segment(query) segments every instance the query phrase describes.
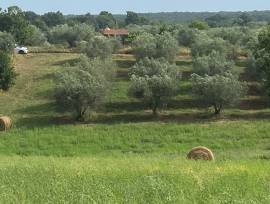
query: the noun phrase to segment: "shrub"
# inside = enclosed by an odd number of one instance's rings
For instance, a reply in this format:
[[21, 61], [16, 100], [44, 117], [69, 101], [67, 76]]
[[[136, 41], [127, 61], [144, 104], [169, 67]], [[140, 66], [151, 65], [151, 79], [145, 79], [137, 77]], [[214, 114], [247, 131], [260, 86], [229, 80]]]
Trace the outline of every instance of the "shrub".
[[179, 44], [180, 45], [188, 47], [192, 47], [190, 46], [195, 42], [196, 36], [197, 35], [199, 31], [195, 29], [185, 28], [181, 29], [180, 29], [178, 33], [177, 37]]
[[47, 40], [46, 36], [45, 35], [40, 29], [33, 25], [30, 25], [29, 27], [29, 31], [25, 40], [25, 45], [36, 46], [40, 46], [44, 45]]
[[81, 51], [86, 54], [89, 58], [95, 58], [99, 57], [103, 59], [110, 58], [114, 50], [113, 43], [111, 40], [103, 36], [96, 36], [87, 42], [82, 42], [80, 46]]
[[215, 114], [220, 114], [221, 110], [226, 106], [231, 106], [236, 104], [246, 92], [247, 88], [246, 84], [238, 81], [237, 77], [230, 73], [226, 73], [225, 75], [218, 75], [210, 76], [206, 75], [203, 77], [196, 74], [192, 74], [193, 94], [194, 92], [195, 97], [199, 98], [205, 105], [214, 107]]
[[12, 53], [14, 49], [15, 43], [13, 36], [11, 34], [4, 32], [0, 32], [0, 51], [10, 53]]
[[133, 43], [133, 45], [134, 53], [138, 61], [139, 60], [145, 58], [145, 57], [158, 59], [159, 58], [165, 58], [167, 61], [172, 62], [175, 60], [175, 57], [178, 51], [178, 47], [176, 39], [169, 33], [167, 32], [162, 33], [164, 34], [154, 35], [148, 33], [144, 33], [136, 37], [136, 38]]
[[204, 75], [206, 74], [212, 76], [216, 74], [222, 74], [229, 71], [233, 71], [232, 70], [234, 66], [234, 62], [226, 59], [226, 57], [222, 54], [218, 52], [214, 51], [212, 51], [209, 56], [195, 57], [193, 61], [193, 72], [200, 75]]
[[92, 40], [95, 34], [94, 29], [93, 27], [86, 24], [78, 24], [74, 26], [69, 26], [65, 24], [63, 25], [59, 25], [55, 27], [52, 28], [49, 33], [49, 42], [55, 44], [66, 44], [70, 47], [76, 47], [79, 42], [84, 41], [88, 41]]
[[161, 106], [163, 104], [171, 97], [176, 95], [177, 86], [177, 82], [179, 78], [179, 75], [176, 70], [176, 66], [170, 64], [163, 59], [159, 59], [157, 60], [153, 59], [145, 58], [133, 66], [130, 70], [131, 82], [131, 86], [129, 91], [132, 96], [141, 100], [149, 104], [152, 110], [154, 115], [156, 115], [158, 110]]
[[16, 75], [15, 70], [12, 64], [12, 60], [10, 55], [2, 51], [0, 51], [0, 89], [6, 91], [8, 91], [15, 83]]

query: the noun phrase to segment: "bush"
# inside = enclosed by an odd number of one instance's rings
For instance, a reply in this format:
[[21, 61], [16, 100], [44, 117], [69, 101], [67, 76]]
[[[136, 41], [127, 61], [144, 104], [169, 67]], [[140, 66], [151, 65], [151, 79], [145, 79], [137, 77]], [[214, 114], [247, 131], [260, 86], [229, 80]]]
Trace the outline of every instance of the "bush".
[[145, 58], [133, 66], [130, 70], [131, 82], [131, 86], [129, 92], [132, 96], [141, 100], [149, 104], [152, 110], [154, 115], [156, 115], [159, 108], [171, 97], [176, 95], [177, 83], [179, 78], [179, 74], [177, 73], [176, 66], [170, 64], [163, 59], [159, 59], [157, 60], [153, 59]]
[[226, 57], [222, 54], [218, 52], [214, 51], [212, 51], [209, 56], [195, 57], [193, 61], [193, 72], [199, 75], [208, 75], [212, 76], [216, 74], [224, 74], [225, 72], [232, 71], [234, 66], [234, 62], [226, 59]]
[[101, 59], [90, 60], [86, 57], [81, 57], [78, 63], [73, 67], [67, 67], [66, 70], [57, 74], [55, 95], [56, 101], [58, 105], [76, 113], [76, 119], [83, 122], [86, 118], [87, 111], [91, 109], [95, 109], [103, 103], [110, 87], [114, 74], [113, 66], [111, 60], [99, 60]]
[[40, 29], [33, 25], [30, 25], [29, 27], [29, 31], [27, 36], [26, 37], [25, 41], [25, 45], [36, 46], [40, 46], [44, 45], [47, 41], [47, 39], [45, 35]]
[[164, 34], [154, 35], [148, 33], [144, 33], [136, 37], [136, 38], [133, 43], [133, 45], [134, 53], [138, 61], [139, 60], [145, 58], [145, 57], [158, 59], [159, 58], [165, 58], [167, 61], [172, 62], [174, 61], [178, 51], [177, 41], [176, 40], [170, 33], [166, 32], [162, 33]]
[[103, 59], [110, 58], [114, 50], [113, 43], [111, 40], [103, 36], [97, 36], [86, 42], [82, 42], [80, 46], [81, 51], [86, 54], [89, 58], [95, 58], [99, 57]]
[[0, 51], [10, 53], [12, 53], [14, 49], [15, 43], [13, 36], [11, 34], [4, 32], [0, 32]]
[[213, 39], [206, 35], [198, 35], [196, 39], [194, 44], [192, 46], [191, 52], [193, 57], [197, 57], [206, 55], [210, 55], [212, 52], [214, 50], [220, 53], [226, 54], [226, 56], [228, 52], [227, 48], [228, 44], [223, 39], [219, 38], [215, 38]]
[[12, 64], [11, 56], [8, 54], [2, 51], [0, 51], [0, 89], [4, 91], [8, 91], [15, 83], [16, 75], [15, 70]]
[[197, 35], [199, 31], [195, 29], [185, 28], [181, 29], [180, 29], [178, 33], [177, 37], [179, 44], [179, 45], [188, 47], [192, 47], [190, 46], [195, 42], [196, 36]]
[[69, 26], [65, 24], [66, 25], [60, 25], [52, 28], [49, 33], [49, 42], [55, 44], [65, 44], [69, 46], [70, 47], [76, 47], [80, 41], [88, 41], [92, 40], [95, 35], [94, 29], [93, 27], [86, 24], [78, 24], [74, 26]]
[[193, 94], [194, 92], [195, 97], [199, 98], [205, 105], [214, 107], [215, 114], [220, 114], [221, 110], [226, 106], [231, 106], [236, 104], [246, 92], [247, 88], [247, 84], [238, 81], [237, 77], [230, 73], [226, 73], [225, 75], [218, 75], [210, 76], [206, 75], [202, 77], [196, 74], [192, 74]]

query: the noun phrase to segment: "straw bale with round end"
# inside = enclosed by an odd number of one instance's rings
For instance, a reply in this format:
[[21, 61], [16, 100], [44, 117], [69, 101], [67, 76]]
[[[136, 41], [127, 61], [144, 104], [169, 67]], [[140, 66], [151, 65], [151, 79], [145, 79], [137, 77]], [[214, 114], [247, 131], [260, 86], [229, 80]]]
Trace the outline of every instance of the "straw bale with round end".
[[12, 121], [10, 117], [4, 116], [2, 117], [0, 117], [0, 131], [5, 131], [11, 128], [12, 126]]
[[197, 160], [206, 160], [210, 161], [214, 160], [214, 156], [211, 150], [205, 147], [203, 147], [199, 146], [201, 147], [196, 147], [191, 150], [188, 154], [187, 157], [188, 159]]

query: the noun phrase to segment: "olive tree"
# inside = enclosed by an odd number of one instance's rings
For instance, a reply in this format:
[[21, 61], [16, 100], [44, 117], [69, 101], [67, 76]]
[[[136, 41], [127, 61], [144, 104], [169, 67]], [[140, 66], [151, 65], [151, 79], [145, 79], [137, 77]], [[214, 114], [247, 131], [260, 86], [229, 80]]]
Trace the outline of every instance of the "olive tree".
[[220, 114], [221, 110], [226, 106], [231, 106], [236, 104], [246, 92], [247, 88], [246, 84], [238, 81], [237, 77], [230, 73], [227, 73], [223, 75], [218, 75], [210, 76], [206, 75], [202, 77], [196, 74], [192, 74], [192, 83], [194, 96], [203, 102], [206, 106], [214, 108], [215, 114]]
[[213, 51], [207, 56], [203, 56], [195, 57], [193, 61], [193, 72], [200, 75], [204, 75], [206, 74], [212, 76], [216, 74], [222, 74], [229, 71], [232, 71], [234, 66], [234, 62], [230, 60], [226, 59], [225, 55], [215, 51]]
[[210, 53], [214, 50], [220, 53], [228, 53], [227, 46], [228, 45], [226, 41], [225, 41], [221, 38], [211, 38], [208, 36], [204, 34], [200, 34], [202, 35], [197, 35], [196, 39], [191, 48], [191, 53], [193, 57], [195, 57], [207, 55], [212, 54]]
[[82, 41], [88, 41], [92, 40], [95, 34], [94, 32], [94, 28], [93, 27], [83, 23], [84, 24], [77, 24], [73, 26], [70, 26], [66, 24], [57, 26], [52, 28], [49, 32], [49, 42], [55, 44], [64, 44], [69, 46], [70, 47], [75, 47]]
[[196, 36], [199, 32], [197, 29], [186, 28], [183, 28], [179, 29], [177, 36], [177, 39], [179, 43], [179, 45], [184, 46], [191, 47], [191, 45], [195, 42]]
[[112, 61], [108, 60], [101, 60], [99, 59], [91, 60], [85, 56], [80, 58], [79, 62], [73, 67], [67, 67], [65, 71], [58, 73], [56, 79], [56, 84], [55, 95], [56, 101], [59, 106], [67, 108], [70, 111], [75, 112], [77, 120], [82, 121], [86, 120], [86, 115], [89, 110], [95, 109], [104, 102], [104, 100], [106, 97], [112, 81], [114, 77], [114, 72], [113, 65]]
[[9, 54], [2, 51], [0, 51], [0, 89], [4, 91], [8, 91], [15, 83], [16, 76], [15, 70], [12, 63], [12, 59], [10, 55]]
[[143, 33], [139, 35], [138, 35], [134, 41], [132, 46], [134, 51], [135, 57], [136, 55], [137, 60], [142, 59], [146, 57], [153, 58], [156, 56], [156, 41], [155, 36], [149, 33]]
[[114, 43], [109, 39], [103, 36], [96, 36], [87, 42], [85, 41], [80, 44], [80, 48], [82, 52], [86, 54], [89, 58], [96, 58], [98, 57], [104, 59], [109, 58], [112, 54], [114, 50]]
[[164, 33], [156, 35], [155, 35], [148, 33], [139, 34], [133, 42], [133, 47], [134, 53], [138, 61], [139, 60], [145, 58], [145, 57], [158, 59], [159, 58], [165, 58], [167, 61], [172, 62], [174, 61], [177, 54], [179, 50], [178, 49], [178, 43], [174, 37], [169, 33], [168, 32], [164, 32]]
[[132, 96], [145, 102], [150, 105], [154, 115], [156, 115], [158, 110], [169, 98], [176, 95], [177, 83], [180, 77], [176, 70], [176, 66], [171, 64], [167, 62], [163, 59], [153, 59], [145, 58], [134, 65], [130, 70], [131, 82], [131, 86], [129, 92]]
[[255, 65], [258, 70], [261, 74], [259, 75], [262, 77], [262, 81], [264, 81], [266, 89], [268, 90], [268, 94], [270, 95], [270, 26], [267, 26], [266, 28], [261, 31], [258, 37], [258, 42], [255, 47], [253, 51], [254, 61], [255, 59]]

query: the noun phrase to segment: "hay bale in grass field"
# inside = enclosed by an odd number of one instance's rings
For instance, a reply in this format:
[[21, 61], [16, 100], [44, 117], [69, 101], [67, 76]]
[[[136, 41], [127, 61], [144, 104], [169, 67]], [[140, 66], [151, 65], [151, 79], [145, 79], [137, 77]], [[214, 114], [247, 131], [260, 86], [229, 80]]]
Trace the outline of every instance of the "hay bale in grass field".
[[214, 155], [211, 150], [205, 147], [203, 147], [199, 146], [201, 147], [196, 147], [191, 150], [188, 154], [187, 157], [188, 159], [197, 160], [206, 160], [210, 161], [214, 160]]
[[4, 116], [2, 117], [0, 117], [0, 131], [5, 131], [11, 128], [12, 126], [12, 121], [10, 117]]

